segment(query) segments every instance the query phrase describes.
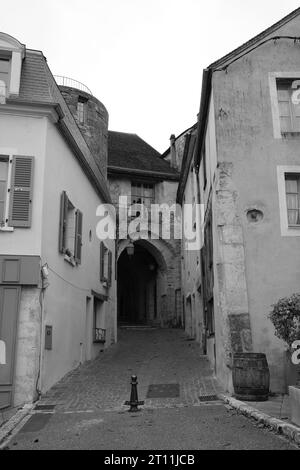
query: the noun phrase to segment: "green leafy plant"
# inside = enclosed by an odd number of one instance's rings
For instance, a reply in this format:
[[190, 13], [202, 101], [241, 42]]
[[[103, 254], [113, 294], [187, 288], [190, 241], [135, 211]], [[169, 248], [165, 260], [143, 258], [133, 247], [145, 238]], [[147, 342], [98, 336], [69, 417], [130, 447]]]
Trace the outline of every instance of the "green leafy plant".
[[273, 309], [270, 313], [269, 317], [273, 324], [275, 328], [275, 333], [277, 337], [285, 341], [289, 348], [291, 348], [293, 342], [300, 339], [300, 294], [294, 294], [289, 297], [280, 299], [277, 303], [273, 305]]

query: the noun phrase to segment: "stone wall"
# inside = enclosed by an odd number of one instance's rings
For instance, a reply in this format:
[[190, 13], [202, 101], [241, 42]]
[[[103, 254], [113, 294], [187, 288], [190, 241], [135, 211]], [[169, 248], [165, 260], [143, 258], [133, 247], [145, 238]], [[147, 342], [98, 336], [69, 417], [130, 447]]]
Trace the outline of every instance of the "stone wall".
[[[60, 90], [82, 133], [95, 159], [98, 166], [105, 178], [107, 177], [108, 139], [108, 113], [104, 105], [97, 99], [93, 96], [77, 89], [64, 86], [59, 86]], [[80, 122], [78, 118], [78, 110], [77, 112], [78, 99], [85, 101], [84, 105], [85, 113], [84, 122]]]
[[[158, 301], [157, 309], [159, 313], [159, 322], [162, 327], [174, 327], [182, 325], [182, 312], [181, 303], [176, 302], [176, 291], [181, 288], [181, 240], [177, 240], [173, 237], [169, 240], [160, 239], [156, 240], [151, 240], [151, 234], [146, 234], [150, 240], [142, 240], [143, 245], [155, 258], [160, 268], [157, 280], [158, 291], [157, 295]], [[117, 206], [119, 201], [119, 196], [127, 196], [129, 206], [131, 199], [131, 181], [125, 177], [111, 176], [109, 180], [110, 191], [113, 203]], [[171, 204], [175, 204], [176, 199], [177, 183], [175, 182], [164, 181], [160, 182], [155, 185], [155, 203], [160, 204], [164, 203]], [[124, 246], [125, 240], [119, 240], [118, 257]], [[171, 236], [173, 232], [172, 229], [173, 224], [171, 224]]]
[[33, 401], [37, 396], [37, 388], [39, 384], [37, 382], [39, 371], [40, 343], [41, 337], [41, 320], [40, 289], [33, 287], [26, 287], [22, 286], [16, 344], [16, 357], [15, 380], [14, 387], [15, 391], [14, 398], [14, 406], [18, 406]]

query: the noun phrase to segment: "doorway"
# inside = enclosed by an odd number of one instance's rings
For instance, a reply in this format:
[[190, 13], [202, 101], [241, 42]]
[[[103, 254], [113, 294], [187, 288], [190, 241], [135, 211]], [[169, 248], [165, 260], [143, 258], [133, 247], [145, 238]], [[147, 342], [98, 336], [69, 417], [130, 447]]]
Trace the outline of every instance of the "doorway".
[[142, 245], [135, 243], [134, 248], [134, 252], [130, 257], [125, 249], [121, 254], [118, 261], [118, 274], [117, 278], [118, 286], [118, 321], [119, 325], [150, 325], [154, 324], [158, 321], [157, 314], [157, 280], [158, 266], [156, 260], [148, 250]]

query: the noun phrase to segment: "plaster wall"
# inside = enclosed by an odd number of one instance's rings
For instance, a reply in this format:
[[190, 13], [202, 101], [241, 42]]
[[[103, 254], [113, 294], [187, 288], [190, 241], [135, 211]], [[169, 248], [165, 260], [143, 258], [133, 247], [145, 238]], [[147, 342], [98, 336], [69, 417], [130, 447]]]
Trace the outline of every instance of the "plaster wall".
[[[42, 227], [42, 264], [48, 263], [49, 269], [48, 285], [45, 290], [43, 324], [53, 326], [53, 343], [52, 350], [43, 350], [43, 360], [42, 391], [46, 390], [68, 372], [76, 367], [86, 359], [91, 359], [102, 349], [101, 345], [90, 344], [92, 338], [90, 330], [93, 326], [92, 317], [92, 304], [88, 302], [89, 297], [92, 303], [92, 290], [100, 294], [108, 295], [108, 301], [104, 303], [106, 338], [105, 348], [116, 341], [115, 275], [114, 264], [115, 240], [106, 240], [105, 244], [113, 252], [112, 268], [112, 286], [107, 290], [100, 281], [100, 241], [97, 237], [96, 230], [98, 219], [96, 215], [96, 209], [102, 201], [83, 172], [77, 160], [53, 124], [49, 122], [47, 129], [46, 162], [44, 186], [44, 201]], [[66, 262], [63, 255], [58, 251], [58, 241], [60, 210], [60, 198], [62, 191], [66, 192], [73, 205], [83, 212], [82, 250], [82, 263], [75, 267]]]
[[[219, 256], [225, 256], [226, 262], [221, 268], [227, 270], [220, 278], [217, 294], [221, 303], [222, 295], [221, 277], [226, 285], [226, 312], [237, 310], [249, 312], [252, 335], [252, 346], [254, 351], [266, 353], [271, 373], [271, 390], [276, 391], [284, 391], [284, 343], [274, 336], [274, 328], [267, 316], [271, 307], [278, 299], [299, 291], [300, 267], [296, 254], [300, 247], [299, 233], [285, 238], [281, 235], [277, 167], [299, 165], [299, 137], [295, 135], [284, 138], [275, 138], [272, 110], [274, 105], [270, 91], [270, 74], [276, 72], [290, 73], [293, 77], [298, 71], [300, 76], [299, 45], [288, 38], [266, 43], [228, 67], [227, 71], [213, 73], [214, 106], [218, 160], [223, 176], [218, 183], [224, 187], [218, 188], [216, 194], [216, 210], [219, 214], [216, 238], [219, 245]], [[276, 36], [285, 35], [298, 36], [300, 20], [296, 18], [276, 32]], [[228, 296], [231, 288], [227, 280], [234, 279], [241, 280], [241, 271], [244, 271], [239, 299], [232, 291]], [[254, 222], [247, 217], [247, 212], [253, 209], [261, 211], [263, 215], [262, 221]], [[222, 237], [230, 241], [230, 245], [222, 242]]]

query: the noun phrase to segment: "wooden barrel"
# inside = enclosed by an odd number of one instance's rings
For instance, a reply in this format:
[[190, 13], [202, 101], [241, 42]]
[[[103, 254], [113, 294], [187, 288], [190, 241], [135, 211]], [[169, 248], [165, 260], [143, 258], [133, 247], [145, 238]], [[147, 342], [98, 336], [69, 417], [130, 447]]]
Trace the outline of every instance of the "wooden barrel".
[[264, 401], [268, 400], [269, 393], [270, 377], [269, 368], [265, 354], [251, 353], [236, 353], [233, 357], [233, 383], [235, 395], [236, 398], [245, 401]]

